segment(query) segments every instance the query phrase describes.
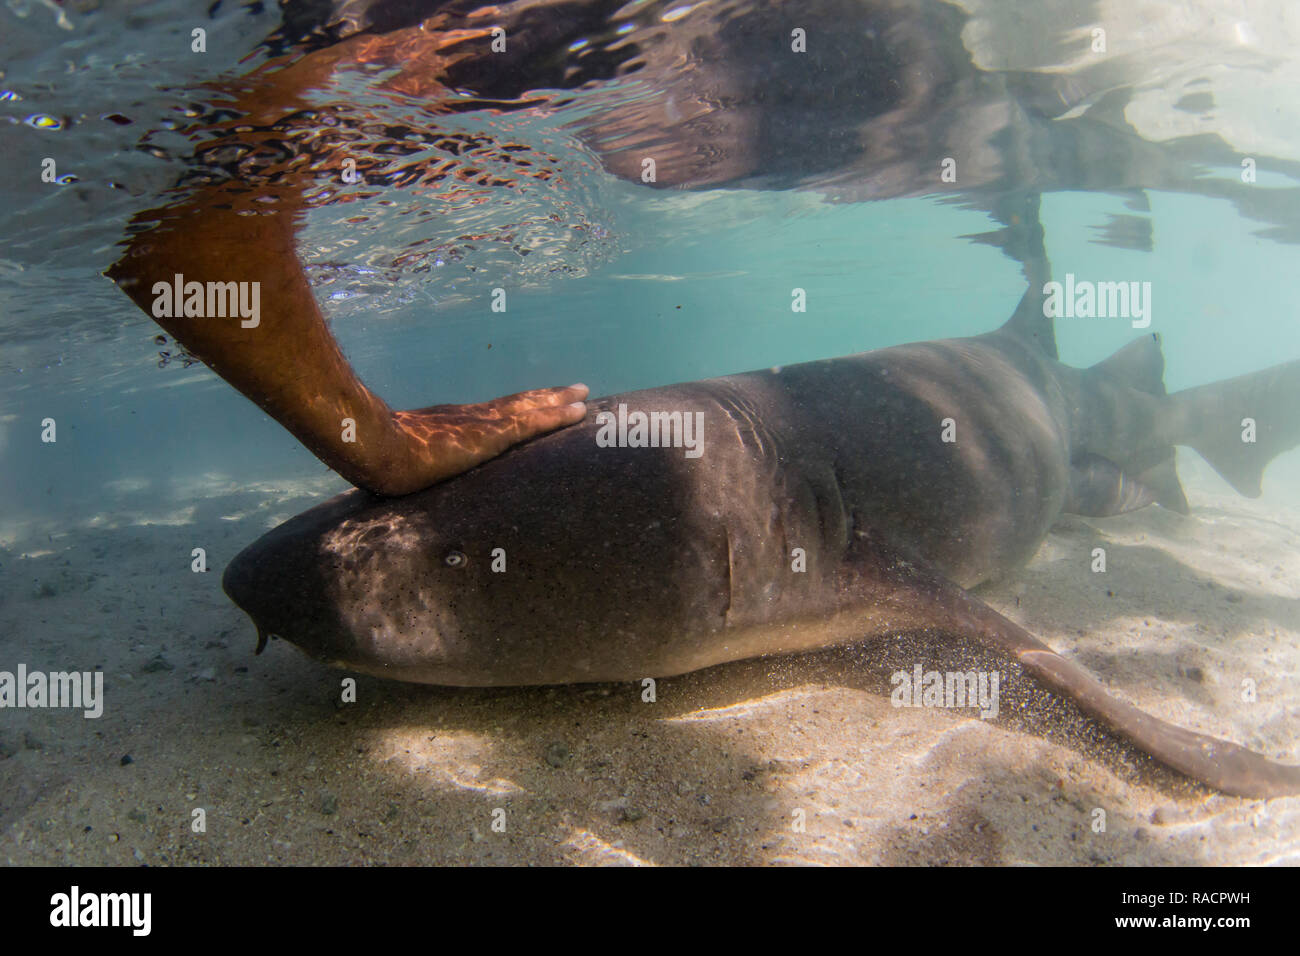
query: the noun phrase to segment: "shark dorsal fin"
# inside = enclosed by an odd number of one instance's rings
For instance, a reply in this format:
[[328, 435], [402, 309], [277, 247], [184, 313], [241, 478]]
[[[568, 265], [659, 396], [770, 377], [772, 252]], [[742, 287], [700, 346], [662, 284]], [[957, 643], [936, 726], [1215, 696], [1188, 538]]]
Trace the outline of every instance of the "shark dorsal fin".
[[1163, 378], [1164, 362], [1159, 334], [1148, 334], [1130, 343], [1102, 361], [1092, 366], [1091, 370], [1101, 374], [1113, 381], [1152, 395], [1162, 396], [1166, 394]]
[[1012, 315], [999, 331], [1030, 344], [1049, 358], [1059, 359], [1053, 319], [1044, 313], [1044, 284], [1031, 275], [1029, 287]]

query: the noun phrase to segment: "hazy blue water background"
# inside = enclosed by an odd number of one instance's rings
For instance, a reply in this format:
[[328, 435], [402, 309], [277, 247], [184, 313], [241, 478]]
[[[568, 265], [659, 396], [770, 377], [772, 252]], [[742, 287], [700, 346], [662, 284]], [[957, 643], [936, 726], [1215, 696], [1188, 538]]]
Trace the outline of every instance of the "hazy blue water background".
[[[856, 352], [911, 340], [977, 333], [1003, 322], [1024, 289], [1017, 265], [989, 246], [959, 238], [995, 228], [983, 214], [930, 198], [863, 203], [830, 203], [813, 191], [655, 191], [613, 179], [559, 127], [562, 118], [508, 122], [515, 135], [560, 153], [570, 180], [567, 194], [535, 190], [424, 225], [422, 235], [444, 238], [468, 227], [553, 215], [596, 227], [600, 239], [584, 250], [560, 242], [543, 260], [570, 268], [579, 278], [550, 275], [499, 259], [478, 278], [404, 275], [381, 301], [323, 299], [341, 343], [366, 382], [396, 407], [476, 400], [534, 386], [583, 380], [600, 394]], [[255, 17], [233, 7], [208, 20], [182, 4], [108, 2], [64, 31], [44, 6], [12, 0], [3, 11], [6, 72], [0, 85], [22, 96], [0, 104], [0, 145], [7, 173], [0, 190], [0, 497], [9, 516], [59, 520], [96, 513], [103, 493], [127, 487], [165, 502], [202, 475], [236, 482], [318, 476], [324, 469], [273, 422], [203, 368], [157, 367], [156, 327], [97, 273], [113, 262], [126, 218], [150, 204], [181, 167], [136, 151], [142, 133], [178, 152], [159, 124], [177, 124], [194, 85], [237, 65], [278, 20], [273, 9]], [[1300, 356], [1295, 246], [1259, 237], [1264, 227], [1239, 217], [1227, 202], [1148, 191], [1150, 212], [1133, 212], [1122, 195], [1053, 193], [1043, 199], [1043, 223], [1057, 276], [1152, 282], [1155, 330], [1164, 334], [1170, 388], [1186, 387]], [[316, 211], [299, 241], [306, 257], [347, 261], [345, 243], [381, 251], [395, 220], [376, 215], [369, 238], [330, 207]], [[1067, 319], [1057, 323], [1062, 357], [1075, 365], [1095, 362], [1138, 334], [1120, 319]], [[1150, 219], [1155, 249], [1146, 253], [1096, 243], [1108, 223], [1126, 215]], [[36, 170], [47, 155], [81, 181], [68, 187], [40, 183]], [[196, 57], [186, 47], [191, 20], [209, 28], [208, 54]], [[487, 297], [498, 284], [510, 293], [508, 313], [492, 314]], [[50, 416], [60, 424], [57, 445], [39, 442], [40, 422]], [[790, 312], [794, 287], [808, 291], [808, 312]], [[38, 128], [24, 121], [39, 114], [58, 118], [63, 129]], [[439, 198], [403, 190], [406, 202], [436, 208]], [[135, 120], [125, 128], [102, 119], [115, 111]], [[1264, 172], [1259, 190], [1287, 185]], [[1226, 167], [1208, 174], [1233, 179], [1239, 171]], [[1261, 94], [1287, 100], [1284, 85]]]
[[[1003, 322], [1025, 286], [1016, 264], [993, 248], [954, 237], [989, 229], [987, 217], [927, 198], [867, 204], [822, 204], [806, 193], [715, 192], [706, 197], [657, 193], [614, 183], [607, 199], [617, 211], [618, 255], [584, 279], [557, 279], [541, 290], [510, 292], [506, 314], [491, 313], [486, 287], [472, 301], [444, 308], [422, 301], [369, 320], [357, 314], [335, 322], [335, 332], [365, 381], [397, 407], [482, 399], [529, 387], [580, 380], [601, 394], [845, 354], [918, 339], [979, 333]], [[0, 491], [8, 512], [54, 518], [95, 513], [100, 492], [124, 481], [167, 500], [182, 481], [213, 473], [234, 481], [319, 475], [324, 467], [259, 410], [203, 368], [157, 367], [156, 327], [103, 279], [91, 275], [59, 286], [55, 310], [20, 320], [42, 331], [22, 347], [31, 364], [0, 369], [3, 444], [0, 448]], [[1300, 354], [1300, 329], [1295, 306], [1300, 285], [1293, 247], [1258, 238], [1225, 202], [1154, 194], [1155, 252], [1120, 250], [1089, 243], [1108, 215], [1124, 214], [1121, 198], [1057, 193], [1044, 201], [1044, 221], [1057, 274], [1152, 282], [1153, 330], [1163, 334], [1171, 390], [1257, 369]], [[1063, 360], [1090, 365], [1139, 334], [1123, 319], [1060, 319], [1057, 332]], [[93, 308], [112, 338], [65, 334]], [[59, 422], [58, 444], [40, 443], [41, 419]], [[808, 290], [808, 312], [791, 312], [790, 289]]]

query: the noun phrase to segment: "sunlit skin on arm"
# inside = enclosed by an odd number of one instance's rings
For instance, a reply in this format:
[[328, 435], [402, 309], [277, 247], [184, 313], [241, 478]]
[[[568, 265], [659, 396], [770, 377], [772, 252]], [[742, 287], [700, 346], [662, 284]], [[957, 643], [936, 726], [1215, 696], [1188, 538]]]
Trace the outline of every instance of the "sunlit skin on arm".
[[[235, 179], [201, 187], [180, 203], [140, 215], [138, 221], [158, 224], [136, 234], [108, 275], [185, 348], [283, 425], [324, 462], [355, 485], [386, 496], [406, 494], [470, 469], [523, 441], [584, 419], [586, 385], [532, 390], [480, 403], [395, 411], [361, 382], [336, 343], [316, 302], [296, 251], [295, 236], [305, 216], [304, 193], [318, 181], [316, 173], [282, 177], [273, 185], [250, 186]], [[323, 83], [340, 62], [375, 47], [376, 38], [365, 38], [363, 43], [346, 42], [301, 59], [287, 68], [252, 73], [232, 106], [243, 114], [238, 122], [256, 126], [307, 106], [302, 93]], [[255, 327], [243, 328], [240, 317], [155, 316], [155, 282], [171, 284], [177, 274], [187, 281], [260, 283], [260, 320]], [[409, 45], [412, 31], [401, 31], [401, 40]]]

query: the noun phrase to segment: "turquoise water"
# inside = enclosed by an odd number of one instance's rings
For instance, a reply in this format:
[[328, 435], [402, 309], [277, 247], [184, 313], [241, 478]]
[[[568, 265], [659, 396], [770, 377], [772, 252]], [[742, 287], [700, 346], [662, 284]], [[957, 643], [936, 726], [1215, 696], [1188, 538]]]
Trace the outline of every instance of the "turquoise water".
[[[475, 302], [397, 306], [375, 319], [356, 314], [334, 321], [334, 332], [364, 381], [396, 407], [479, 400], [542, 385], [584, 380], [599, 395], [841, 355], [912, 341], [980, 333], [1001, 324], [1014, 308], [1025, 286], [1017, 265], [995, 249], [957, 238], [989, 229], [988, 217], [925, 198], [868, 204], [825, 204], [809, 194], [717, 191], [704, 197], [652, 193], [616, 182], [607, 186], [608, 215], [617, 218], [617, 253], [582, 279], [553, 280], [545, 289], [512, 292], [508, 313], [492, 313], [486, 288]], [[156, 327], [104, 279], [87, 274], [71, 285], [59, 283], [64, 300], [90, 302], [109, 341], [59, 332], [59, 314], [10, 320], [30, 338], [20, 347], [29, 365], [2, 371], [5, 415], [0, 488], [12, 513], [48, 517], [96, 509], [95, 490], [116, 481], [145, 482], [155, 495], [172, 497], [178, 482], [215, 472], [232, 480], [320, 475], [321, 466], [276, 424], [204, 368], [157, 367]], [[1300, 284], [1292, 246], [1263, 239], [1223, 201], [1151, 193], [1154, 251], [1117, 250], [1091, 241], [1109, 216], [1126, 213], [1121, 198], [1066, 193], [1045, 198], [1043, 220], [1056, 273], [1139, 279], [1153, 283], [1153, 329], [1163, 336], [1170, 390], [1253, 371], [1300, 353], [1300, 324], [1293, 320]], [[1080, 366], [1100, 360], [1139, 334], [1122, 318], [1075, 318], [1056, 323], [1061, 359]], [[75, 430], [55, 447], [39, 446], [40, 420], [48, 415]], [[790, 289], [808, 290], [808, 312], [791, 312]]]
[[[994, 248], [962, 238], [998, 228], [984, 213], [925, 196], [873, 202], [837, 201], [843, 185], [776, 191], [750, 189], [652, 190], [611, 177], [567, 125], [589, 106], [580, 99], [550, 114], [446, 118], [457, 128], [485, 128], [560, 154], [567, 180], [562, 189], [531, 189], [445, 207], [447, 195], [423, 189], [395, 190], [408, 217], [363, 202], [369, 225], [343, 223], [335, 205], [317, 209], [298, 241], [305, 262], [370, 264], [416, 237], [440, 243], [461, 232], [528, 223], [541, 255], [483, 254], [476, 273], [389, 271], [381, 294], [341, 300], [336, 285], [317, 285], [335, 333], [364, 380], [396, 407], [479, 400], [529, 387], [582, 379], [599, 394], [839, 355], [915, 340], [977, 333], [1001, 323], [1024, 289], [1018, 265]], [[156, 367], [155, 326], [97, 273], [114, 261], [126, 219], [151, 205], [182, 168], [187, 139], [173, 130], [205, 95], [198, 84], [258, 62], [247, 55], [277, 23], [275, 13], [219, 8], [210, 21], [208, 53], [191, 55], [179, 37], [183, 18], [161, 3], [87, 9], [67, 31], [41, 6], [19, 2], [6, 8], [9, 56], [0, 130], [11, 175], [3, 188], [6, 221], [0, 292], [0, 490], [18, 513], [59, 513], [113, 480], [144, 480], [164, 494], [166, 481], [229, 469], [232, 453], [241, 456], [240, 475], [308, 474], [315, 466], [291, 440], [202, 368]], [[1253, 370], [1300, 353], [1300, 327], [1292, 320], [1297, 280], [1287, 212], [1294, 188], [1284, 156], [1263, 161], [1249, 204], [1267, 222], [1240, 217], [1244, 205], [1210, 197], [1236, 186], [1237, 169], [1225, 163], [1203, 167], [1187, 192], [1145, 191], [1148, 211], [1133, 211], [1128, 193], [1047, 192], [1042, 205], [1047, 248], [1057, 275], [1151, 281], [1171, 389]], [[1059, 321], [1062, 358], [1083, 366], [1104, 357], [1136, 334], [1120, 319]], [[77, 427], [76, 442], [30, 454], [33, 431], [47, 414]], [[345, 96], [400, 118], [413, 116], [347, 76], [321, 103]], [[1150, 229], [1149, 252], [1105, 243], [1107, 226], [1118, 220]], [[1167, 86], [1196, 81], [1198, 68], [1225, 55], [1191, 46]], [[65, 186], [32, 182], [47, 153], [78, 182]], [[1023, 60], [1050, 34], [1027, 29], [1005, 41]], [[512, 295], [508, 314], [491, 313], [488, 295], [499, 284]], [[562, 230], [575, 223], [593, 229], [590, 245], [573, 243]], [[791, 289], [807, 289], [808, 312], [790, 312]], [[170, 150], [165, 162], [134, 149], [142, 142]], [[1178, 58], [1153, 51], [1151, 69]], [[1250, 50], [1233, 49], [1249, 77]], [[1206, 43], [1206, 31], [1192, 24], [1188, 36]], [[131, 126], [105, 120], [127, 113]]]

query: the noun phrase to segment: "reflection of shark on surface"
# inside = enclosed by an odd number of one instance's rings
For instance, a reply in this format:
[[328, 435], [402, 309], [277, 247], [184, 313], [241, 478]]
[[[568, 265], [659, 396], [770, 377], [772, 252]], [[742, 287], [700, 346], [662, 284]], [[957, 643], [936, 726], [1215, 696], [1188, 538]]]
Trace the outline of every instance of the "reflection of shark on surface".
[[[296, 246], [307, 209], [376, 196], [375, 189], [428, 188], [438, 204], [454, 192], [445, 220], [418, 201], [408, 210], [416, 219], [455, 223], [458, 210], [536, 183], [552, 184], [555, 215], [538, 216], [522, 203], [524, 219], [433, 244], [431, 235], [369, 258], [395, 281], [495, 247], [508, 271], [553, 239], [576, 252], [602, 231], [564, 201], [567, 164], [524, 141], [534, 119], [545, 142], [561, 123], [614, 174], [658, 187], [810, 188], [833, 202], [946, 192], [990, 213], [1003, 227], [974, 238], [1000, 247], [1035, 276], [1046, 267], [1037, 201], [1043, 190], [1166, 188], [1229, 197], [1248, 215], [1288, 224], [1272, 234], [1283, 240], [1300, 220], [1297, 188], [1260, 190], [1202, 175], [1205, 163], [1232, 159], [1228, 145], [1212, 136], [1152, 144], [1125, 123], [1121, 101], [1135, 80], [1107, 63], [1065, 77], [1047, 72], [980, 69], [962, 41], [969, 19], [942, 0], [831, 0], [813, 5], [726, 0], [690, 6], [662, 0], [523, 0], [494, 7], [458, 0], [285, 0], [281, 27], [262, 44], [270, 58], [242, 76], [213, 84], [214, 102], [196, 113], [194, 154], [174, 198], [135, 216], [124, 254], [106, 273], [186, 349], [275, 418], [339, 474], [361, 487], [387, 494], [408, 493], [471, 467], [515, 443], [581, 419], [586, 386], [537, 389], [484, 402], [395, 410], [358, 378], [333, 339]], [[267, 315], [252, 338], [243, 327], [185, 310], [160, 316], [152, 291], [178, 275], [266, 290]], [[1129, 216], [1106, 241], [1149, 248], [1149, 223]], [[535, 275], [564, 273], [548, 252]], [[454, 270], [462, 278], [487, 271], [464, 262]], [[358, 443], [338, 427], [344, 418], [355, 421]], [[298, 358], [291, 376], [282, 367], [288, 353]]]
[[[964, 590], [1024, 566], [1061, 514], [1114, 515], [1157, 503], [1178, 512], [1188, 509], [1174, 466], [1174, 445], [1195, 447], [1241, 494], [1258, 495], [1264, 466], [1300, 440], [1300, 361], [1167, 396], [1159, 340], [1148, 334], [1091, 369], [1074, 369], [1057, 361], [1054, 331], [1035, 283], [1007, 325], [987, 335], [901, 346], [842, 358], [621, 395], [591, 402], [586, 422], [531, 442], [456, 478], [404, 498], [381, 500], [352, 491], [290, 520], [244, 550], [224, 573], [227, 593], [254, 618], [261, 639], [277, 634], [325, 662], [395, 679], [453, 685], [509, 685], [628, 680], [678, 674], [741, 658], [799, 652], [901, 633], [926, 633], [991, 654], [1179, 771], [1228, 793], [1263, 797], [1300, 792], [1300, 769], [1155, 719], [1110, 695], [1099, 681]], [[702, 415], [703, 456], [692, 459], [667, 442], [603, 447], [596, 435], [619, 404], [649, 415]]]
[[[1016, 33], [1009, 22], [988, 23], [943, 0], [823, 0], [817, 3], [720, 0], [692, 7], [669, 0], [526, 0], [487, 8], [455, 0], [338, 0], [332, 3], [287, 3], [281, 27], [264, 43], [268, 52], [315, 51], [348, 40], [400, 72], [395, 89], [420, 90], [420, 70], [370, 38], [399, 37], [407, 30], [462, 38], [439, 46], [438, 82], [459, 92], [456, 112], [574, 106], [570, 127], [616, 176], [658, 188], [814, 188], [832, 200], [847, 201], [948, 193], [1011, 224], [998, 199], [1007, 192], [1114, 191], [1129, 193], [1150, 188], [1229, 199], [1244, 216], [1269, 223], [1273, 238], [1300, 242], [1300, 189], [1256, 189], [1232, 176], [1206, 176], [1209, 167], [1238, 170], [1243, 156], [1216, 134], [1184, 136], [1153, 143], [1139, 134], [1124, 114], [1133, 93], [1165, 78], [1157, 54], [1111, 58], [1085, 56], [1085, 35], [1050, 36], [1059, 60], [1077, 65], [1071, 70], [981, 69], [968, 46], [970, 27], [978, 25], [979, 47], [1044, 39]], [[1150, 225], [1137, 217], [1121, 217], [1106, 227], [1106, 242], [1149, 249]], [[1300, 163], [1256, 154], [1250, 162], [1300, 181]], [[409, 58], [413, 45], [394, 41], [395, 48]]]

